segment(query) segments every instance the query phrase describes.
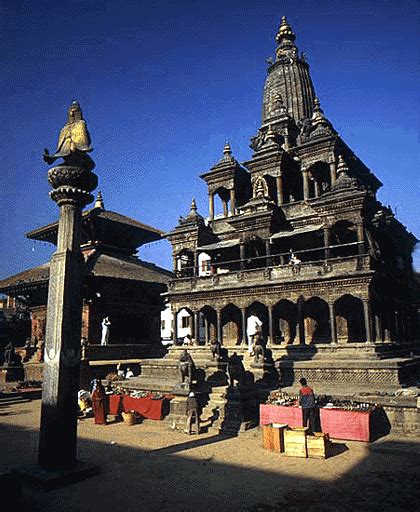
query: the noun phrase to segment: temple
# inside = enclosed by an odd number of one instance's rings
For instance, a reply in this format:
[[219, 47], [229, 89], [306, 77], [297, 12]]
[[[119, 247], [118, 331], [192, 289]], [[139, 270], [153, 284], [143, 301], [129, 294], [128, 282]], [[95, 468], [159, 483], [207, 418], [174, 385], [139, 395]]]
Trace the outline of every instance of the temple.
[[[84, 260], [84, 269], [82, 327], [82, 337], [86, 338], [90, 346], [91, 358], [114, 358], [135, 357], [153, 353], [153, 349], [159, 353], [161, 349], [160, 338], [160, 315], [164, 305], [162, 295], [167, 289], [167, 285], [172, 273], [137, 257], [137, 249], [145, 244], [160, 240], [163, 236], [161, 231], [118, 213], [106, 209], [100, 191], [93, 208], [84, 211], [82, 215], [82, 238], [81, 249]], [[0, 281], [0, 292], [10, 297], [15, 297], [26, 304], [31, 314], [31, 339], [38, 343], [45, 338], [46, 312], [49, 274], [49, 264], [47, 263]], [[28, 238], [57, 245], [58, 222], [48, 225], [27, 233]], [[101, 341], [101, 322], [106, 315], [110, 318], [111, 324], [108, 348], [96, 347]]]
[[417, 240], [396, 218], [391, 208], [380, 203], [376, 195], [382, 183], [345, 143], [326, 116], [316, 95], [305, 55], [299, 53], [292, 28], [283, 16], [276, 40], [275, 61], [270, 62], [264, 87], [261, 126], [251, 139], [252, 159], [239, 163], [227, 141], [221, 159], [201, 176], [208, 188], [209, 212], [207, 219], [200, 215], [194, 200], [187, 216], [181, 217], [177, 226], [166, 235], [172, 245], [174, 278], [169, 284], [168, 300], [174, 315], [174, 345], [180, 342], [179, 329], [187, 327], [193, 340], [201, 346], [217, 338], [227, 349], [243, 353], [246, 361], [250, 317], [259, 318], [263, 335], [272, 353], [282, 385], [294, 385], [303, 374], [319, 389], [325, 383], [330, 391], [332, 385], [353, 386], [358, 389], [380, 389], [417, 381], [419, 368], [409, 354], [418, 349], [419, 331], [417, 306], [419, 293], [412, 267], [412, 252]]

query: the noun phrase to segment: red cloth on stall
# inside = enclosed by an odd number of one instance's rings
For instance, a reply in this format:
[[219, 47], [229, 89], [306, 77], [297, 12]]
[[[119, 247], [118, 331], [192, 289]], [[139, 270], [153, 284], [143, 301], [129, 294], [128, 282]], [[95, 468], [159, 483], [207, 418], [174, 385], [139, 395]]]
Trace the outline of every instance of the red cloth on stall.
[[137, 398], [126, 395], [109, 395], [109, 413], [112, 415], [117, 415], [123, 412], [134, 411], [138, 413], [142, 416], [148, 419], [161, 420], [163, 415], [163, 406], [166, 401], [171, 399], [173, 395], [167, 395], [162, 399], [152, 399], [152, 395], [145, 397]]
[[292, 427], [303, 427], [303, 422], [302, 411], [300, 407], [294, 406], [283, 406], [267, 404], [260, 404], [260, 425], [265, 425], [273, 423], [287, 424]]
[[370, 426], [371, 412], [367, 411], [351, 411], [339, 409], [320, 408], [320, 415], [322, 432], [329, 434], [331, 438], [350, 440], [355, 440], [369, 442], [370, 440]]

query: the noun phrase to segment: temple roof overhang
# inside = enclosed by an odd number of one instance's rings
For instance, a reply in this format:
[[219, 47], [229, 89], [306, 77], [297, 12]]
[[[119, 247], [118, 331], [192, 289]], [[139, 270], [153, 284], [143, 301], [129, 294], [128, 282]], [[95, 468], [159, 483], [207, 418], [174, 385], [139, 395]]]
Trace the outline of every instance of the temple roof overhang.
[[240, 244], [240, 239], [234, 239], [230, 240], [220, 241], [215, 243], [197, 247], [197, 250], [204, 251], [208, 251], [226, 248], [232, 247]]
[[[124, 248], [129, 248], [133, 253], [139, 247], [148, 243], [162, 239], [163, 232], [156, 228], [147, 225], [118, 213], [100, 208], [93, 208], [82, 213], [82, 244], [86, 244], [97, 241]], [[58, 221], [31, 231], [26, 234], [28, 238], [47, 242], [57, 245], [58, 227]]]
[[324, 226], [323, 224], [319, 225], [308, 225], [298, 228], [293, 229], [295, 230], [289, 231], [282, 231], [274, 234], [269, 238], [272, 240], [294, 236], [317, 231], [321, 230]]

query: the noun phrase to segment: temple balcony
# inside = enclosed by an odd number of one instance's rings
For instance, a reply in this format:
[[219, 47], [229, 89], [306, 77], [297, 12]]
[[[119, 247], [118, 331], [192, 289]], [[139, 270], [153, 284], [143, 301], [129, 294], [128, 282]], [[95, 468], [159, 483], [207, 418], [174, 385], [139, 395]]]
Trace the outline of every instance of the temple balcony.
[[307, 281], [340, 277], [356, 276], [361, 273], [373, 270], [371, 259], [369, 255], [363, 254], [310, 261], [299, 261], [299, 263], [275, 264], [276, 256], [265, 257], [264, 260], [271, 259], [271, 265], [267, 264], [258, 268], [247, 269], [243, 268], [232, 268], [235, 262], [226, 262], [224, 267], [221, 265], [208, 271], [206, 275], [192, 275], [185, 277], [181, 276], [170, 282], [170, 292], [174, 293], [210, 291], [217, 289], [241, 288], [245, 286], [256, 286], [270, 282], [274, 284], [280, 283], [284, 284], [300, 281]]

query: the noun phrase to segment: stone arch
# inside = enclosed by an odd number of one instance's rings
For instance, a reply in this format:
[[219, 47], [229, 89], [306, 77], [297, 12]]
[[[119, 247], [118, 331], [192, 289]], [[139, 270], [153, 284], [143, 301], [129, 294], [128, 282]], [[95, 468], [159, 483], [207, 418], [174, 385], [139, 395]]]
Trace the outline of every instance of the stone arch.
[[221, 312], [222, 333], [223, 343], [226, 346], [232, 346], [239, 345], [242, 339], [241, 312], [239, 308], [235, 304], [230, 303], [223, 308]]
[[331, 183], [330, 168], [329, 164], [322, 160], [318, 160], [310, 165], [308, 169], [311, 177], [312, 184], [311, 186], [314, 197], [319, 197], [320, 195], [331, 187]]
[[177, 253], [176, 258], [176, 272], [179, 277], [188, 277], [193, 276], [194, 272], [194, 254], [192, 250], [188, 249], [182, 249]]
[[286, 299], [282, 299], [274, 305], [273, 312], [273, 323], [274, 339], [277, 342], [283, 342], [287, 344], [291, 344], [295, 342], [300, 342], [297, 339], [297, 334], [298, 312], [296, 304]]
[[222, 186], [218, 188], [213, 192], [214, 202], [214, 216], [228, 216], [230, 199], [230, 190]]
[[262, 303], [258, 301], [253, 301], [247, 308], [247, 337], [249, 342], [250, 332], [250, 321], [251, 317], [257, 317], [261, 323], [260, 329], [265, 340], [269, 336], [268, 328], [268, 310], [267, 306]]
[[345, 294], [335, 301], [334, 306], [334, 312], [336, 316], [337, 334], [337, 338], [338, 342], [362, 342], [366, 341], [366, 331], [365, 327], [363, 303], [361, 299], [351, 294]]
[[327, 302], [319, 297], [312, 297], [303, 303], [303, 315], [305, 331], [305, 340], [306, 344], [319, 343], [331, 343], [331, 332], [329, 320], [329, 308]]
[[200, 313], [204, 319], [204, 330], [203, 328], [204, 335], [204, 339], [205, 343], [209, 343], [211, 339], [212, 340], [217, 339], [217, 314], [215, 309], [211, 306], [205, 305], [200, 309]]

